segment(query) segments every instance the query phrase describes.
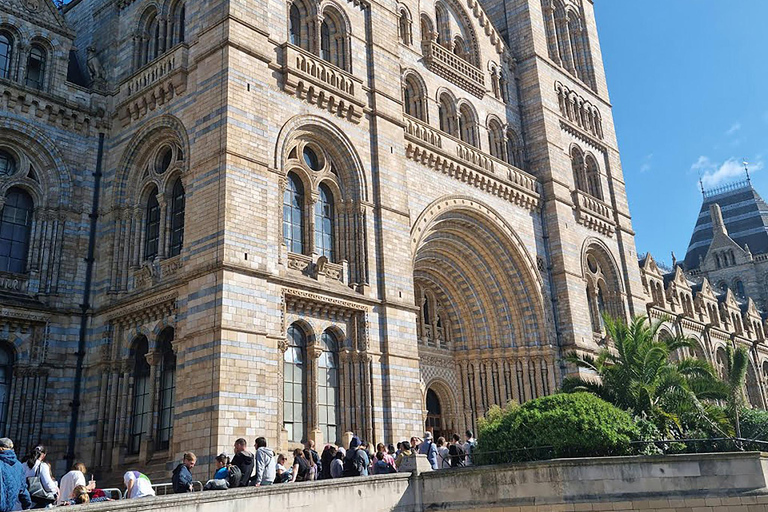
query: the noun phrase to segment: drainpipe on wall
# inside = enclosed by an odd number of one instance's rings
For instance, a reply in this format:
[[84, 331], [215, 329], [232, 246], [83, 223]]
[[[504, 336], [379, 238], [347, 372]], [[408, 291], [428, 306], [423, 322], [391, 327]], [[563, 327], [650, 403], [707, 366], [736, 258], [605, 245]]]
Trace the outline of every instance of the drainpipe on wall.
[[86, 260], [86, 273], [82, 304], [80, 305], [81, 313], [76, 368], [73, 398], [71, 405], [71, 414], [67, 455], [66, 453], [67, 468], [71, 467], [75, 459], [75, 444], [77, 435], [83, 372], [83, 366], [85, 354], [88, 317], [88, 312], [90, 308], [90, 299], [94, 259], [100, 190], [100, 183], [102, 175], [102, 166], [105, 135], [102, 131], [99, 136], [96, 170], [94, 174], [94, 185], [90, 223], [88, 250]]

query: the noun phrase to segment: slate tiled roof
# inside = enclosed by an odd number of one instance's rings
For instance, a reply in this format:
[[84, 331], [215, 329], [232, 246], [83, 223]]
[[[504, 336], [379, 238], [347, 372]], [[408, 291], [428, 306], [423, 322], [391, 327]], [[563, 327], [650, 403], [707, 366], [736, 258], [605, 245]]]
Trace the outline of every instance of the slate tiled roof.
[[688, 248], [685, 259], [685, 266], [686, 270], [699, 268], [699, 257], [705, 257], [713, 238], [712, 223], [709, 210], [711, 204], [716, 203], [720, 206], [726, 227], [731, 238], [742, 248], [746, 243], [753, 254], [759, 254], [768, 253], [768, 205], [747, 180], [705, 193], [703, 203]]

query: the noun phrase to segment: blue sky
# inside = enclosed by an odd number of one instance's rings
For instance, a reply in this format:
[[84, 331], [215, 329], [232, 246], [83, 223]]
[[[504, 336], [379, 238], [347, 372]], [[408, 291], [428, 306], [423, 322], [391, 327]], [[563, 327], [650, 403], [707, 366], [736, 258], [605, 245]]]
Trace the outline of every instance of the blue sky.
[[595, 0], [595, 9], [627, 189], [639, 253], [650, 251], [656, 259], [671, 262], [670, 250], [683, 259], [701, 204], [701, 195], [698, 182], [700, 172], [709, 187], [743, 178], [742, 159], [750, 161], [753, 185], [764, 198], [768, 197], [768, 62], [767, 0]]

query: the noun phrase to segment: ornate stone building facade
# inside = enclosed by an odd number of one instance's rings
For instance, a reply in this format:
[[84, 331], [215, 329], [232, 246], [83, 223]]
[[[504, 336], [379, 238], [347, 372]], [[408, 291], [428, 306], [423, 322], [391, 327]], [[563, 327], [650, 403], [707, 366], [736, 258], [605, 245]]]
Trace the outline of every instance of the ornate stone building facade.
[[213, 455], [229, 448], [234, 438], [265, 435], [275, 447], [286, 448], [306, 438], [335, 442], [345, 430], [373, 440], [397, 440], [428, 428], [445, 433], [474, 426], [488, 406], [550, 394], [562, 381], [564, 350], [596, 350], [603, 337], [600, 313], [630, 316], [647, 312], [650, 269], [639, 268], [591, 0], [441, 0], [386, 2], [375, 0], [73, 0], [59, 13], [49, 0], [0, 0], [0, 298], [1, 428], [22, 447], [46, 442], [59, 460], [77, 458], [104, 476], [134, 465], [162, 472], [186, 450]]

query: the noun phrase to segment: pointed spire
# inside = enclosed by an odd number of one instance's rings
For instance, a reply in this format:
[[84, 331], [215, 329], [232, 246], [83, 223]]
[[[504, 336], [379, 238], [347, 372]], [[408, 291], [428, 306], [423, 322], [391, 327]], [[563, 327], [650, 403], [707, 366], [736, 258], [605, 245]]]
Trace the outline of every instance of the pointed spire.
[[748, 165], [750, 164], [749, 163], [745, 157], [743, 160], [743, 163], [746, 176], [747, 183], [750, 183], [751, 185], [751, 180]]
[[713, 233], [718, 233], [723, 234], [727, 236], [728, 234], [723, 218], [721, 209], [718, 203], [713, 203], [710, 207], [710, 214], [712, 221], [712, 225]]

